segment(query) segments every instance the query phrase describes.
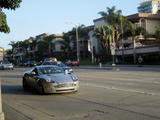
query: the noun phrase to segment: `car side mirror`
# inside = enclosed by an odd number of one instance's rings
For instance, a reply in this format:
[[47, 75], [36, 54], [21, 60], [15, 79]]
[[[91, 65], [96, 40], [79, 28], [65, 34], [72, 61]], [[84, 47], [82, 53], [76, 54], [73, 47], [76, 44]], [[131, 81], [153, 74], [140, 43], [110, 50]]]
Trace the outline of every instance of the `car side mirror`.
[[68, 70], [65, 70], [65, 74], [70, 74], [72, 73]]
[[36, 75], [36, 72], [32, 71], [31, 74], [32, 75]]

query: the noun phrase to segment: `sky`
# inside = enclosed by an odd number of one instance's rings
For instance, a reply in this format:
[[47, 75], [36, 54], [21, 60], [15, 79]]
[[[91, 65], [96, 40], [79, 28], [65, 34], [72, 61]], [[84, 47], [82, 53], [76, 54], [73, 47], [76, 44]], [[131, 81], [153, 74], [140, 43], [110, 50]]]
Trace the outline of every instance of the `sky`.
[[22, 41], [27, 39], [30, 37], [34, 37], [38, 35], [43, 33], [56, 34], [60, 34], [64, 32], [66, 32], [70, 30], [77, 25], [79, 25], [83, 24], [87, 26], [93, 25], [93, 20], [101, 17], [98, 13], [101, 11], [107, 11], [106, 8], [109, 7], [115, 6], [117, 11], [118, 10], [122, 10], [122, 14], [125, 16], [137, 13], [137, 8], [139, 4], [139, 3], [144, 1], [146, 0], [22, 0], [22, 2], [19, 9], [18, 7], [15, 11], [13, 10], [1, 9], [6, 13], [7, 17], [7, 22], [10, 28], [11, 32], [8, 34], [0, 33], [0, 47], [2, 47], [6, 50], [11, 48], [10, 44], [9, 46], [10, 41]]

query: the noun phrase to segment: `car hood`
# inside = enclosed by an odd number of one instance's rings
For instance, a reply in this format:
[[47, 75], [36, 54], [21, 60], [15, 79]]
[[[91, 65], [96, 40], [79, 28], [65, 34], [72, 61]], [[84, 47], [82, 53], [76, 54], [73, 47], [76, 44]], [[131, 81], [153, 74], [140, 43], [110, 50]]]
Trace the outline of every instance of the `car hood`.
[[72, 75], [63, 73], [58, 73], [60, 74], [50, 74], [44, 75], [40, 75], [39, 78], [53, 81], [57, 83], [64, 83], [69, 82], [73, 82], [72, 77]]
[[65, 69], [63, 70], [67, 70], [71, 69], [71, 67], [65, 66], [61, 68]]

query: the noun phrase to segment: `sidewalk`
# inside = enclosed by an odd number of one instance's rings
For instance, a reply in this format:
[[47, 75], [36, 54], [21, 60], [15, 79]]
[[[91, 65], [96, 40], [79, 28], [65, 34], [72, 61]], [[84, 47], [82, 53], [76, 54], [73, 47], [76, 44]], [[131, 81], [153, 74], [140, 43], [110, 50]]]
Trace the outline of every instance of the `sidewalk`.
[[113, 70], [118, 71], [122, 70], [126, 71], [124, 70], [139, 71], [160, 71], [160, 65], [116, 65], [114, 66], [110, 65], [102, 64], [102, 66], [98, 65], [93, 65], [81, 66], [81, 65], [78, 67], [72, 67], [75, 69], [90, 69], [105, 70]]

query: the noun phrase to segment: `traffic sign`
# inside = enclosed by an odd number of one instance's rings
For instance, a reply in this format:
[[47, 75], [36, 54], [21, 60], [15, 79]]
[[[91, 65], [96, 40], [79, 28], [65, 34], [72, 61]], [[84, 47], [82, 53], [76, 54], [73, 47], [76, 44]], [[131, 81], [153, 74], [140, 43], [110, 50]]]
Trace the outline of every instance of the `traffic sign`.
[[115, 52], [116, 46], [114, 42], [110, 43], [110, 45], [111, 55], [115, 55]]
[[115, 50], [116, 48], [115, 43], [111, 42], [113, 43], [110, 43], [110, 49], [113, 50], [111, 49]]

